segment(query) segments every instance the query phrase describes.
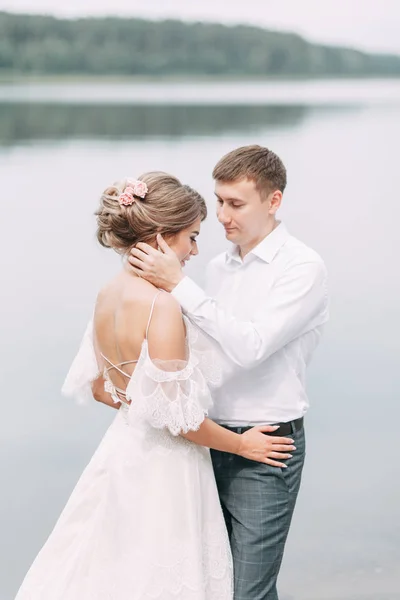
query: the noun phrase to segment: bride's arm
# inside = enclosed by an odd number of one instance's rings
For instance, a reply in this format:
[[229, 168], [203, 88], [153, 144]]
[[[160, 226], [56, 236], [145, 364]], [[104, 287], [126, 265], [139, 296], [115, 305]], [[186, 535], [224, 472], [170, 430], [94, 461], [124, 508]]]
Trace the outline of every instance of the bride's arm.
[[242, 434], [237, 434], [222, 427], [206, 417], [198, 431], [190, 431], [186, 434], [180, 434], [185, 438], [197, 444], [205, 446], [213, 449], [237, 454], [248, 459], [266, 463], [274, 466], [286, 468], [287, 465], [279, 461], [291, 458], [292, 454], [287, 453], [294, 449], [293, 440], [288, 438], [267, 436], [266, 433], [275, 431], [279, 428], [276, 426], [260, 426], [254, 427]]
[[104, 379], [102, 375], [99, 375], [91, 384], [92, 393], [95, 400], [118, 410], [121, 406], [121, 402], [115, 403], [112, 399], [111, 394], [105, 391], [104, 386]]
[[[209, 419], [204, 415], [203, 421], [198, 423], [197, 430], [181, 431], [180, 435], [197, 444], [214, 449], [238, 454], [249, 459], [267, 463], [274, 466], [285, 467], [284, 463], [276, 461], [284, 460], [292, 456], [287, 453], [294, 449], [293, 440], [286, 438], [265, 435], [265, 433], [275, 431], [278, 427], [270, 426], [263, 426], [255, 427], [242, 434], [232, 432]], [[184, 363], [187, 359], [186, 335], [180, 307], [175, 299], [168, 294], [161, 294], [157, 302], [149, 332], [148, 346], [151, 359], [163, 365]]]

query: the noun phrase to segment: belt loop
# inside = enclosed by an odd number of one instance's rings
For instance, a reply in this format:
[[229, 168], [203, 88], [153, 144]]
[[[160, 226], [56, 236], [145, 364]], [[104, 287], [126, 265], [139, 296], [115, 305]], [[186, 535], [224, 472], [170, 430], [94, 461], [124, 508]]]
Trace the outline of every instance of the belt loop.
[[291, 428], [291, 432], [292, 434], [296, 433], [296, 425], [294, 420], [290, 422]]
[[238, 427], [237, 429], [237, 433], [240, 434], [242, 433], [242, 427]]

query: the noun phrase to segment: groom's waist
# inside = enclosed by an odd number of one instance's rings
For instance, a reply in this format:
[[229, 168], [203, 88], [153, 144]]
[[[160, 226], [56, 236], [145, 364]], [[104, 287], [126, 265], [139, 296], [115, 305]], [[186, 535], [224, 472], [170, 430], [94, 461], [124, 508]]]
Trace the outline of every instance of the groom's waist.
[[229, 389], [222, 389], [213, 395], [214, 403], [209, 412], [210, 418], [219, 424], [223, 424], [231, 426], [250, 426], [266, 424], [281, 423], [292, 421], [304, 416], [307, 412], [309, 405], [306, 394], [301, 390], [297, 390], [297, 393], [289, 393], [285, 396], [281, 394], [268, 395], [254, 394], [248, 397]]
[[[271, 425], [278, 425], [279, 427], [276, 431], [272, 432], [268, 432], [268, 435], [277, 436], [285, 436], [290, 435], [294, 433], [303, 429], [304, 425], [304, 418], [300, 416], [300, 418], [285, 422], [271, 423]], [[240, 434], [254, 427], [254, 425], [231, 425], [220, 423], [221, 426], [225, 428]]]

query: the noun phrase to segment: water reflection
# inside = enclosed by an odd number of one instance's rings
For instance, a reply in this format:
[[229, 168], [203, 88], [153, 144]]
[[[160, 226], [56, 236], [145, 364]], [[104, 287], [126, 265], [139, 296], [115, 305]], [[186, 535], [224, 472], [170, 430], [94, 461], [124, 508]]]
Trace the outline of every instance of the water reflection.
[[[400, 205], [397, 200], [397, 151], [400, 134], [400, 108], [326, 109], [304, 106], [134, 106], [55, 103], [50, 97], [44, 105], [0, 103], [0, 152], [3, 196], [2, 267], [0, 381], [3, 397], [0, 437], [4, 450], [0, 457], [1, 482], [0, 521], [4, 549], [1, 553], [0, 600], [11, 600], [26, 570], [57, 519], [71, 491], [111, 418], [106, 407], [92, 406], [82, 410], [60, 398], [60, 386], [92, 306], [96, 290], [119, 265], [118, 259], [95, 246], [93, 214], [99, 188], [117, 174], [139, 173], [154, 167], [175, 173], [207, 196], [214, 207], [211, 171], [217, 160], [228, 150], [251, 141], [275, 148], [288, 165], [290, 178], [282, 215], [292, 232], [320, 252], [329, 265], [332, 318], [323, 343], [311, 365], [309, 387], [312, 408], [307, 419], [308, 455], [304, 477], [281, 576], [282, 600], [398, 600], [400, 552], [400, 487], [397, 475], [397, 431], [400, 420], [399, 337], [396, 330], [400, 297], [398, 270]], [[200, 238], [201, 254], [189, 267], [194, 278], [201, 283], [207, 261], [226, 244], [212, 210]], [[373, 174], [384, 173], [379, 187], [383, 216], [378, 214]]]
[[0, 103], [0, 145], [4, 146], [41, 140], [80, 139], [115, 139], [166, 138], [185, 136], [206, 136], [231, 132], [256, 131], [266, 128], [292, 128], [300, 123], [312, 112], [324, 112], [343, 109], [316, 108], [301, 106], [204, 106], [138, 105], [128, 106], [37, 104], [20, 104]]

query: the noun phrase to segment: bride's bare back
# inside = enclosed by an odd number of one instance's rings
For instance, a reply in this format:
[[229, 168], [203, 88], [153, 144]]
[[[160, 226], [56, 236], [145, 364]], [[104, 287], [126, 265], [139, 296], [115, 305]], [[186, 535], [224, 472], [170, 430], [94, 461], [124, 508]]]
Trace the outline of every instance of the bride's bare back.
[[[168, 360], [185, 359], [185, 332], [180, 307], [170, 295], [157, 289], [146, 281], [123, 270], [101, 290], [98, 296], [94, 316], [94, 343], [97, 360], [100, 370], [108, 369], [108, 375], [113, 384], [120, 392], [125, 390], [130, 377], [134, 370], [141, 351], [143, 341], [148, 335], [149, 351], [153, 359]], [[123, 393], [118, 396], [123, 400]]]

